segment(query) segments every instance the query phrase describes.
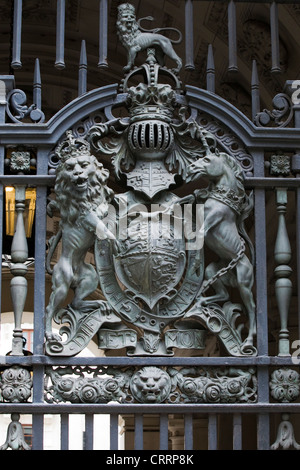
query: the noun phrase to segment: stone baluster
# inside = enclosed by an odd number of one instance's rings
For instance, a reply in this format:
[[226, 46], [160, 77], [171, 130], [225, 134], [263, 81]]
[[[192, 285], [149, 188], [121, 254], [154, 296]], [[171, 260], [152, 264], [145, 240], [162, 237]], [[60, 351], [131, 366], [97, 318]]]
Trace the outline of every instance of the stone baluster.
[[25, 186], [16, 186], [15, 191], [15, 205], [17, 216], [15, 230], [11, 248], [11, 259], [12, 263], [10, 268], [13, 276], [14, 276], [11, 281], [11, 293], [14, 315], [14, 322], [15, 322], [13, 335], [11, 355], [23, 355], [23, 342], [21, 322], [27, 295], [27, 281], [25, 277], [27, 273], [27, 267], [25, 263], [28, 257], [28, 248], [23, 217], [23, 214], [25, 210]]
[[289, 277], [291, 276], [292, 270], [289, 264], [291, 260], [291, 248], [287, 231], [285, 217], [287, 202], [287, 188], [276, 188], [276, 200], [278, 215], [278, 227], [274, 253], [276, 266], [275, 271], [276, 282], [275, 283], [275, 291], [280, 318], [280, 328], [279, 337], [278, 356], [290, 356], [290, 350], [288, 324], [288, 315], [292, 291], [292, 283]]

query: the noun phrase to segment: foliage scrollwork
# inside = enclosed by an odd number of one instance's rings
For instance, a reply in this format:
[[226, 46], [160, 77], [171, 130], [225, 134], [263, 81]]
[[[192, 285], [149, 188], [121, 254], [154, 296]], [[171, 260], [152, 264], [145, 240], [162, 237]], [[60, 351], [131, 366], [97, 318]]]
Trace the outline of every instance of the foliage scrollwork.
[[290, 402], [295, 400], [299, 397], [300, 393], [300, 376], [298, 372], [294, 370], [287, 368], [283, 368], [273, 371], [271, 376], [270, 387], [272, 397], [277, 401], [284, 402]]
[[56, 402], [87, 403], [108, 403], [112, 401], [122, 403], [132, 403], [136, 402], [153, 404], [164, 403], [236, 403], [255, 402], [257, 397], [257, 383], [254, 369], [245, 370], [232, 368], [227, 368], [223, 370], [219, 368], [183, 368], [179, 370], [172, 368], [161, 368], [150, 366], [140, 368], [128, 368], [124, 370], [115, 368], [87, 367], [82, 368], [68, 367], [47, 368], [46, 376], [45, 400], [50, 403]]
[[254, 121], [257, 126], [262, 127], [269, 126], [272, 122], [274, 126], [281, 127], [287, 127], [291, 121], [293, 117], [293, 108], [292, 104], [291, 99], [288, 95], [283, 93], [278, 93], [274, 98], [272, 103], [274, 107], [272, 111], [265, 109], [256, 115]]
[[6, 402], [15, 403], [27, 402], [31, 395], [32, 383], [32, 378], [30, 372], [26, 369], [22, 368], [18, 366], [14, 366], [4, 370], [4, 371], [1, 375], [0, 384], [0, 388], [3, 400]]

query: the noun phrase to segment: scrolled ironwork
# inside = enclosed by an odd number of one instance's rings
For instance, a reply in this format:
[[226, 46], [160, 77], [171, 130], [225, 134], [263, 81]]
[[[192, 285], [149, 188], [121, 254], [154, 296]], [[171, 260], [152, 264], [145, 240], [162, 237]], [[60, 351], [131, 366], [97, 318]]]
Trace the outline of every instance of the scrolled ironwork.
[[23, 119], [29, 118], [32, 122], [37, 123], [43, 123], [45, 120], [45, 116], [42, 110], [38, 109], [35, 104], [28, 106], [27, 103], [27, 97], [24, 91], [19, 89], [14, 89], [8, 94], [7, 99], [7, 104], [6, 111], [11, 120], [16, 123], [22, 123]]
[[270, 123], [277, 127], [287, 127], [290, 123], [294, 115], [294, 112], [292, 102], [290, 96], [284, 93], [278, 93], [273, 99], [272, 103], [275, 108], [271, 111], [266, 109], [256, 114], [254, 121], [257, 126], [262, 127], [269, 126]]

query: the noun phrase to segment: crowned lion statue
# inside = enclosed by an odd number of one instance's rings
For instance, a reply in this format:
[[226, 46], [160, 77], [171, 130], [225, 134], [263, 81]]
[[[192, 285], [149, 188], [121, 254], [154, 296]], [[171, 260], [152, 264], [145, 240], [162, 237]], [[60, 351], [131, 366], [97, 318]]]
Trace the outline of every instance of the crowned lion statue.
[[[154, 18], [150, 17], [143, 18], [138, 21], [136, 19], [134, 6], [128, 3], [125, 3], [118, 6], [117, 33], [122, 44], [127, 50], [127, 57], [128, 61], [126, 66], [124, 67], [124, 71], [127, 72], [133, 67], [138, 52], [151, 48], [155, 49], [155, 57], [160, 66], [164, 66], [165, 56], [166, 56], [175, 61], [177, 67], [173, 70], [178, 73], [182, 66], [182, 62], [180, 58], [174, 51], [172, 44], [180, 43], [182, 38], [180, 31], [174, 28], [159, 28], [152, 30], [146, 30], [140, 26], [140, 22], [145, 19], [150, 20]], [[165, 29], [176, 31], [179, 35], [179, 39], [175, 41], [168, 38], [157, 32]]]
[[[115, 237], [107, 228], [103, 221], [108, 212], [109, 204], [114, 195], [112, 190], [108, 188], [107, 183], [109, 173], [97, 159], [90, 152], [90, 145], [82, 139], [75, 139], [70, 130], [66, 139], [57, 149], [56, 153], [60, 161], [57, 170], [55, 188], [56, 199], [51, 201], [46, 208], [48, 214], [51, 218], [56, 210], [60, 212], [60, 230], [49, 242], [49, 250], [47, 260], [47, 270], [52, 276], [52, 291], [46, 311], [46, 336], [48, 340], [58, 339], [56, 335], [52, 333], [52, 322], [61, 308], [70, 288], [74, 291], [74, 297], [71, 304], [72, 308], [82, 313], [100, 308], [106, 308], [106, 302], [99, 300], [84, 300], [98, 288], [98, 279], [97, 274], [93, 266], [85, 261], [87, 252], [94, 244], [97, 237], [101, 239], [108, 238], [112, 244], [117, 243]], [[60, 240], [63, 244], [60, 258], [52, 271], [50, 265], [51, 259]]]

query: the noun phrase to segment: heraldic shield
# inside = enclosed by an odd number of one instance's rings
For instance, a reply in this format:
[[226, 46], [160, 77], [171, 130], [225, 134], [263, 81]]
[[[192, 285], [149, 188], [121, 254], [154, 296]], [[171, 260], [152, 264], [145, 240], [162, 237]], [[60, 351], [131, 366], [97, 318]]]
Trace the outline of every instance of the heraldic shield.
[[173, 237], [163, 238], [156, 238], [156, 235], [159, 231], [159, 221], [148, 221], [148, 216], [144, 221], [145, 228], [140, 231], [147, 237], [139, 236], [140, 222], [131, 223], [131, 232], [136, 228], [136, 234], [133, 233], [121, 246], [124, 247], [118, 255], [114, 259], [114, 265], [117, 277], [130, 293], [137, 299], [141, 298], [152, 311], [162, 298], [166, 298], [173, 292], [183, 275], [186, 263], [185, 242], [183, 238], [176, 238], [176, 233], [173, 233]]
[[[192, 324], [182, 330], [179, 324], [174, 336], [170, 328], [165, 332], [166, 327], [182, 318], [187, 306], [193, 302], [199, 288], [199, 280], [203, 278], [204, 264], [202, 259], [196, 274], [194, 263], [195, 251], [187, 249], [187, 243], [184, 231], [184, 221], [182, 217], [175, 217], [169, 213], [174, 210], [175, 197], [171, 206], [160, 204], [161, 211], [149, 212], [138, 212], [129, 210], [127, 238], [120, 237], [118, 245], [118, 253], [114, 251], [111, 243], [107, 240], [100, 240], [96, 243], [95, 254], [95, 260], [101, 288], [112, 310], [116, 312], [123, 320], [142, 331], [143, 335], [139, 341], [133, 329], [130, 334], [127, 328], [125, 337], [130, 338], [131, 345], [126, 341], [121, 340], [120, 345], [129, 346], [129, 353], [143, 355], [147, 354], [172, 355], [172, 349], [180, 344], [180, 335], [185, 331], [185, 338], [190, 348], [191, 344], [201, 349], [204, 347], [204, 330], [191, 329]], [[124, 338], [124, 332], [117, 324], [117, 330], [99, 331], [102, 347], [108, 346], [108, 335], [109, 341]], [[177, 205], [177, 214], [182, 209]]]

